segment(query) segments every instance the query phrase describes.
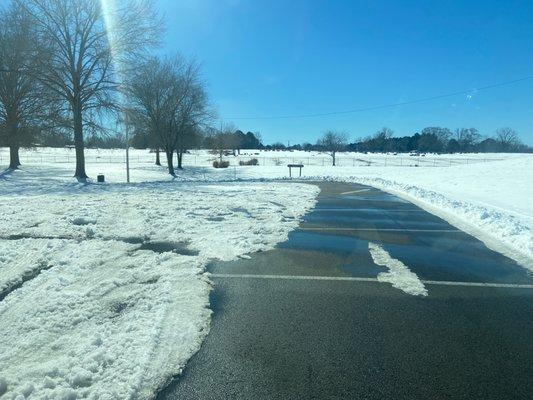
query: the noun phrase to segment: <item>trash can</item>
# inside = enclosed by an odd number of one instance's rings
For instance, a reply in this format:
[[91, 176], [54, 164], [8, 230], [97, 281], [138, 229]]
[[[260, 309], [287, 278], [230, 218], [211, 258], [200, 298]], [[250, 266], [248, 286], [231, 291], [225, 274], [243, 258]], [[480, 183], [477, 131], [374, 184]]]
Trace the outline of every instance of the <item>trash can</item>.
[[97, 177], [97, 182], [101, 183], [105, 182], [105, 176], [102, 174], [98, 174]]

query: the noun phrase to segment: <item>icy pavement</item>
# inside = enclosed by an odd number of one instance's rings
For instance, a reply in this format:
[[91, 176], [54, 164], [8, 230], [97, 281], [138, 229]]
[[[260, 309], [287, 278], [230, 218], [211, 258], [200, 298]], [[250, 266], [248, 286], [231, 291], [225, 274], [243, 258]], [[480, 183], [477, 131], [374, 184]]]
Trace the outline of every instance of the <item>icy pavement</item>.
[[[450, 166], [433, 167], [365, 166], [328, 166], [304, 165], [302, 180], [326, 180], [357, 183], [372, 186], [412, 202], [427, 211], [440, 217], [456, 227], [481, 240], [490, 248], [515, 260], [533, 273], [533, 189], [533, 155], [527, 154], [508, 155], [502, 160]], [[270, 179], [288, 179], [288, 168], [284, 166], [256, 166], [231, 168], [224, 171], [205, 168], [191, 168], [179, 174], [178, 179], [194, 181], [204, 181]], [[479, 153], [479, 158], [485, 156]]]
[[313, 206], [318, 189], [313, 185], [278, 183], [235, 183], [223, 184], [166, 182], [145, 184], [82, 185], [55, 181], [52, 177], [44, 183], [28, 177], [32, 174], [19, 171], [7, 181], [0, 181], [0, 346], [0, 395], [3, 399], [28, 398], [88, 398], [92, 399], [149, 398], [174, 375], [179, 374], [186, 362], [198, 349], [208, 331], [211, 313], [208, 298], [211, 287], [203, 268], [210, 259], [230, 260], [257, 251], [270, 249], [296, 227], [301, 216]]

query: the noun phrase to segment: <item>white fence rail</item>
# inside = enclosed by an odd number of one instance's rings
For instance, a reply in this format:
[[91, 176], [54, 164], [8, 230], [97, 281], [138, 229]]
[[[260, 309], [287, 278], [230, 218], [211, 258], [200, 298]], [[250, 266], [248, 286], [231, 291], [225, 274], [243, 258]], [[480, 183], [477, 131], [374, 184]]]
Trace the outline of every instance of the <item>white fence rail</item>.
[[[501, 160], [500, 158], [486, 157], [456, 157], [432, 155], [426, 156], [390, 155], [356, 155], [342, 154], [336, 158], [336, 166], [342, 166], [407, 167], [443, 167]], [[263, 154], [258, 156], [246, 154], [238, 156], [225, 156], [224, 160], [229, 161], [231, 165], [238, 165], [240, 161], [247, 161], [256, 157], [260, 166], [285, 166], [289, 164], [298, 164], [318, 166], [329, 166], [333, 163], [331, 157], [324, 155], [294, 156], [290, 155], [284, 156]], [[75, 164], [75, 151], [67, 148], [60, 151], [51, 151], [49, 149], [22, 150], [20, 156], [21, 164], [43, 164], [47, 163], [68, 164]], [[85, 160], [87, 164], [104, 163], [125, 163], [125, 150], [100, 150], [88, 149], [85, 154]], [[183, 165], [204, 166], [211, 165], [217, 157], [207, 153], [201, 154], [184, 154]], [[130, 154], [130, 164], [154, 164], [156, 155], [147, 151], [132, 150]], [[0, 151], [0, 165], [7, 165], [9, 161], [9, 152], [3, 147]], [[161, 152], [161, 163], [166, 165], [166, 156]]]

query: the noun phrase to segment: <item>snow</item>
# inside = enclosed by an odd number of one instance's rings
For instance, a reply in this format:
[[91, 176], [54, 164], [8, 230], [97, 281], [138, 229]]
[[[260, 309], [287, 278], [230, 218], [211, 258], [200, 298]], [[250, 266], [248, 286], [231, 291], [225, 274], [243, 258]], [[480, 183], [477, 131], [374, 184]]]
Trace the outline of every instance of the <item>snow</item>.
[[[337, 157], [337, 164], [344, 167], [363, 166], [377, 167], [382, 166], [445, 166], [469, 164], [513, 158], [516, 154], [426, 154], [422, 156], [414, 157], [407, 154], [382, 154], [350, 153], [338, 152]], [[331, 157], [325, 153], [300, 151], [281, 151], [241, 150], [240, 155], [225, 157], [225, 161], [229, 161], [231, 166], [239, 166], [239, 161], [246, 161], [256, 157], [260, 166], [284, 166], [289, 163], [303, 164], [307, 166], [327, 166], [331, 164]], [[72, 164], [75, 159], [74, 148], [34, 148], [21, 150], [21, 160], [23, 164], [40, 164], [44, 163], [57, 165]], [[125, 149], [85, 149], [85, 157], [87, 164], [95, 166], [96, 171], [99, 164], [106, 169], [108, 164], [125, 164]], [[189, 153], [184, 154], [184, 164], [190, 166], [211, 166], [216, 157], [205, 150], [194, 150]], [[142, 164], [146, 167], [154, 162], [155, 155], [148, 150], [130, 149], [130, 162], [134, 165]], [[0, 165], [8, 165], [9, 152], [7, 148], [0, 148]], [[160, 159], [164, 162], [164, 153]]]
[[209, 291], [209, 283], [198, 275], [199, 265], [185, 257], [170, 253], [161, 255], [145, 251], [132, 252], [133, 246], [115, 242], [101, 243], [83, 241], [79, 243], [65, 243], [61, 251], [54, 254], [57, 265], [41, 274], [7, 297], [0, 305], [2, 331], [0, 341], [3, 351], [0, 357], [0, 368], [9, 388], [7, 396], [15, 398], [28, 385], [33, 385], [36, 398], [59, 398], [66, 393], [76, 393], [76, 397], [85, 397], [105, 399], [135, 397], [147, 398], [144, 392], [160, 385], [173, 373], [177, 373], [192, 351], [197, 349], [208, 330], [210, 312], [206, 295]]
[[379, 273], [377, 277], [378, 281], [391, 283], [393, 287], [401, 290], [408, 294], [416, 296], [427, 296], [428, 292], [424, 285], [417, 275], [411, 271], [408, 267], [399, 260], [392, 258], [387, 251], [377, 244], [370, 242], [369, 245], [369, 250], [373, 260], [378, 265], [386, 268], [390, 271]]
[[[533, 271], [533, 185], [533, 154], [472, 154], [428, 155], [424, 157], [411, 157], [407, 155], [346, 153], [339, 155], [340, 167], [313, 162], [325, 157], [317, 152], [259, 152], [258, 160], [263, 161], [261, 166], [234, 166], [227, 169], [218, 170], [205, 166], [193, 166], [179, 173], [178, 180], [189, 181], [212, 181], [283, 180], [288, 179], [287, 162], [304, 162], [302, 180], [319, 180], [324, 179], [359, 183], [375, 187], [405, 199], [442, 218], [458, 228], [481, 240], [490, 248], [515, 260], [524, 268]], [[108, 170], [115, 179], [122, 180], [123, 166], [118, 163]], [[239, 157], [227, 157], [234, 165], [240, 159], [249, 159], [250, 155], [243, 154]], [[207, 152], [198, 152], [195, 157], [208, 159]], [[152, 171], [153, 166], [147, 163], [145, 167]], [[281, 165], [273, 165], [275, 160], [280, 161]], [[191, 162], [194, 155], [188, 155]], [[330, 158], [323, 159], [330, 162]]]
[[[0, 365], [0, 394], [4, 400], [22, 396], [34, 398], [152, 398], [156, 390], [180, 371], [208, 333], [211, 313], [208, 298], [211, 286], [205, 267], [213, 259], [249, 258], [254, 251], [267, 250], [286, 239], [301, 217], [313, 206], [318, 189], [304, 180], [326, 179], [362, 183], [393, 193], [439, 216], [533, 271], [533, 188], [533, 155], [427, 155], [424, 159], [402, 155], [368, 154], [340, 154], [340, 167], [328, 166], [330, 159], [323, 154], [298, 152], [259, 152], [260, 166], [238, 166], [238, 161], [256, 156], [254, 151], [244, 151], [240, 157], [227, 157], [233, 165], [227, 169], [213, 169], [209, 164], [213, 156], [201, 151], [185, 156], [186, 169], [173, 180], [162, 167], [153, 165], [154, 154], [138, 150], [131, 151], [131, 184], [125, 183], [124, 150], [88, 150], [87, 173], [94, 178], [99, 173], [105, 173], [107, 184], [80, 184], [73, 180], [73, 151], [68, 149], [22, 150], [22, 170], [0, 174]], [[377, 277], [411, 294], [425, 295], [409, 268], [391, 257], [382, 249], [371, 244], [370, 251], [376, 263], [390, 269]], [[303, 181], [288, 182], [288, 163], [303, 162]], [[0, 169], [7, 164], [6, 149], [0, 149]]]
[[[302, 178], [307, 180], [320, 179], [341, 180], [369, 185], [399, 196], [444, 219], [453, 225], [482, 240], [487, 246], [515, 260], [526, 269], [533, 271], [533, 184], [533, 154], [458, 154], [442, 155], [428, 154], [424, 157], [411, 157], [405, 154], [380, 154], [338, 153], [339, 166], [331, 167], [331, 158], [322, 153], [297, 151], [292, 152], [243, 150], [238, 157], [229, 156], [225, 158], [233, 165], [227, 169], [215, 169], [209, 166], [214, 157], [203, 149], [184, 156], [186, 169], [178, 173], [176, 180], [186, 181], [217, 182], [269, 180], [288, 179], [287, 163], [300, 162], [304, 164]], [[49, 179], [53, 181], [59, 176], [65, 182], [70, 182], [74, 158], [72, 149], [43, 149], [22, 150], [21, 158], [40, 168], [35, 174], [31, 174], [16, 179], [27, 179], [27, 185], [44, 194], [48, 191]], [[89, 175], [94, 176], [102, 171], [109, 182], [124, 182], [126, 177], [124, 165], [124, 150], [99, 150], [89, 149], [87, 158]], [[153, 166], [154, 155], [146, 150], [131, 150], [132, 167], [131, 174], [133, 182], [168, 181], [172, 178], [164, 172], [164, 167]], [[239, 160], [247, 160], [255, 156], [260, 162], [260, 166], [237, 166]], [[0, 149], [0, 164], [7, 165], [7, 149]]]
[[30, 397], [35, 399], [66, 398], [112, 399], [121, 398], [149, 398], [173, 376], [179, 374], [186, 362], [198, 349], [210, 326], [209, 294], [211, 287], [205, 268], [211, 259], [230, 260], [257, 251], [270, 249], [278, 242], [286, 240], [289, 232], [296, 227], [301, 216], [313, 206], [318, 189], [313, 185], [265, 182], [209, 183], [154, 182], [131, 184], [80, 184], [72, 182], [71, 171], [63, 167], [44, 165], [33, 170], [25, 169], [4, 175], [0, 180], [0, 288], [5, 297], [0, 304], [0, 389], [6, 399]]

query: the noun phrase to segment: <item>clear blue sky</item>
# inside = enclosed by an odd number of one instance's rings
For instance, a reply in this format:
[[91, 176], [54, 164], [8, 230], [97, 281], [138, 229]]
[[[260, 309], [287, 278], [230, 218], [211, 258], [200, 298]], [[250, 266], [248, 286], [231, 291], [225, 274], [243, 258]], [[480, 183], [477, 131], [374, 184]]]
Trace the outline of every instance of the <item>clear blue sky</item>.
[[397, 136], [411, 134], [426, 126], [477, 127], [483, 135], [490, 135], [497, 127], [510, 126], [516, 129], [526, 143], [533, 145], [533, 79], [519, 83], [490, 90], [418, 104], [373, 111], [308, 119], [239, 120], [235, 117], [273, 116], [318, 113], [382, 105], [474, 88], [533, 75], [533, 1], [427, 1], [211, 0], [157, 0], [168, 22], [162, 51], [171, 55], [178, 51], [201, 62], [204, 77], [208, 81], [210, 96], [222, 120], [235, 123], [242, 131], [260, 131], [265, 143], [315, 141], [326, 128], [346, 130], [352, 139], [371, 134], [383, 126], [392, 128]]

